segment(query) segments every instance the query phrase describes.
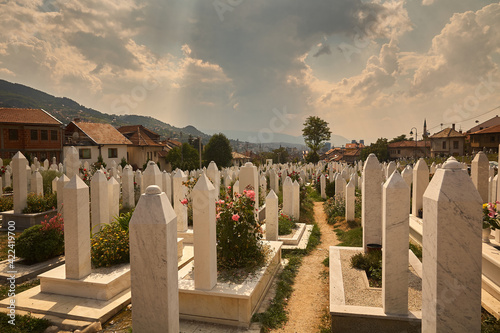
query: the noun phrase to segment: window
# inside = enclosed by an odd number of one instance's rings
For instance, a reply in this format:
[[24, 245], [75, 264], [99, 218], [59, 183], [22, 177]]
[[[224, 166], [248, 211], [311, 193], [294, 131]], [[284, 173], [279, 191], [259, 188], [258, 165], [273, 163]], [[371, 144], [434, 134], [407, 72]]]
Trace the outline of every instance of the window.
[[453, 149], [459, 149], [459, 141], [453, 141]]
[[401, 150], [398, 149], [397, 152], [397, 154], [401, 154]]
[[40, 161], [45, 161], [43, 160], [47, 159], [47, 153], [45, 152], [40, 152], [39, 157], [40, 155]]
[[44, 141], [48, 140], [48, 130], [41, 130], [40, 132], [41, 140], [45, 140]]
[[490, 142], [495, 142], [496, 141], [496, 137], [494, 136], [490, 136]]
[[108, 158], [117, 158], [117, 148], [108, 148]]
[[16, 129], [10, 129], [8, 130], [9, 136], [9, 140], [12, 141], [17, 141], [19, 139], [18, 130]]
[[31, 130], [31, 141], [38, 141], [38, 131], [36, 130]]
[[82, 159], [91, 159], [91, 149], [87, 148], [81, 148], [83, 149], [79, 149], [79, 158]]
[[56, 130], [51, 130], [51, 140], [53, 141], [57, 141], [58, 139], [58, 131]]
[[446, 149], [446, 141], [443, 141], [442, 144], [442, 149]]

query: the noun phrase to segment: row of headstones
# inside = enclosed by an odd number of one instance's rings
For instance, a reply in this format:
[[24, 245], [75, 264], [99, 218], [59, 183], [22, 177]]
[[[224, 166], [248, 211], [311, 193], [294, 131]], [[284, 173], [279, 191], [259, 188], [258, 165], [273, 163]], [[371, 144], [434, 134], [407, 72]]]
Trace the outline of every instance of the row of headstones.
[[[429, 170], [423, 159], [419, 160], [413, 170], [413, 207], [414, 212], [423, 207], [423, 266], [422, 289], [422, 332], [480, 331], [481, 321], [481, 271], [482, 249], [481, 237], [482, 221], [482, 199], [473, 182], [461, 164], [451, 157], [441, 168], [437, 168], [431, 182], [429, 184]], [[375, 155], [371, 154], [366, 161], [364, 166], [362, 188], [362, 208], [363, 246], [366, 251], [368, 244], [381, 244], [383, 249], [382, 289], [384, 310], [386, 314], [408, 315], [408, 247], [410, 200], [410, 187], [397, 169], [384, 181], [380, 165]]]

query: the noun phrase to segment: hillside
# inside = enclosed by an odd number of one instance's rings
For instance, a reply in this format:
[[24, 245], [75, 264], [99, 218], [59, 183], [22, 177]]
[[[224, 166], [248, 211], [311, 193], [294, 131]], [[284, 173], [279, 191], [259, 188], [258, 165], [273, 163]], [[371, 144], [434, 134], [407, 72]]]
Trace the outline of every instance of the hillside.
[[192, 126], [187, 126], [183, 128], [179, 128], [163, 122], [151, 117], [136, 115], [112, 115], [100, 112], [93, 109], [87, 108], [68, 98], [62, 97], [56, 97], [38, 90], [19, 84], [12, 83], [4, 80], [0, 80], [0, 107], [41, 108], [45, 110], [66, 125], [75, 118], [93, 122], [109, 123], [117, 127], [127, 125], [141, 124], [148, 128], [167, 138], [177, 138], [182, 141], [186, 141], [190, 135], [195, 136], [201, 136], [204, 142], [207, 142], [210, 136], [201, 132]]

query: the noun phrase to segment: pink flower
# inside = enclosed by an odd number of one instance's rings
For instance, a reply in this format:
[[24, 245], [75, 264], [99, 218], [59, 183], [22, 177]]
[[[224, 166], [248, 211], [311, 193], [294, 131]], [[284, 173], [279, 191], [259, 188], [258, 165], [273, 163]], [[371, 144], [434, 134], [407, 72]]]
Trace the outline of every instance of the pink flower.
[[217, 213], [216, 215], [216, 219], [220, 219], [220, 213]]
[[250, 191], [246, 191], [245, 194], [245, 195], [253, 201], [255, 201], [255, 192], [252, 190], [248, 190]]
[[228, 186], [227, 189], [230, 190], [231, 188], [231, 186]]
[[492, 212], [491, 212], [487, 215], [491, 218], [494, 218], [496, 215], [496, 213]]
[[188, 203], [188, 199], [187, 198], [183, 198], [185, 199], [181, 200], [181, 204], [186, 205]]
[[234, 221], [238, 221], [240, 217], [238, 214], [234, 214], [232, 217], [233, 222]]

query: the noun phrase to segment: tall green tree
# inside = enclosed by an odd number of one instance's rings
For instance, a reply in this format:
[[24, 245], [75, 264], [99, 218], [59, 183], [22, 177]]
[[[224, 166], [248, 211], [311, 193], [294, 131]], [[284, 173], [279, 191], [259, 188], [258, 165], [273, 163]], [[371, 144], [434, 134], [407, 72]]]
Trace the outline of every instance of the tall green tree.
[[204, 159], [207, 164], [214, 160], [218, 167], [227, 167], [231, 166], [232, 156], [232, 149], [229, 140], [224, 134], [220, 133], [212, 136], [206, 146], [203, 153]]
[[360, 153], [360, 157], [362, 160], [366, 160], [366, 159], [370, 153], [374, 153], [377, 157], [380, 162], [385, 161], [388, 159], [388, 140], [385, 138], [379, 138], [376, 142], [371, 144], [371, 145], [364, 148]]
[[[320, 118], [315, 116], [310, 116], [305, 120], [303, 131], [302, 129], [304, 139], [306, 144], [311, 150], [310, 154], [311, 158], [319, 160], [319, 156], [317, 152], [324, 146], [324, 142], [330, 139], [331, 135], [331, 132], [327, 122]], [[315, 162], [314, 160], [309, 162]]]
[[171, 164], [173, 170], [178, 168], [184, 170], [193, 170], [199, 168], [199, 154], [197, 150], [193, 148], [189, 143], [185, 143], [180, 147], [176, 147], [169, 151], [165, 158], [166, 162]]

